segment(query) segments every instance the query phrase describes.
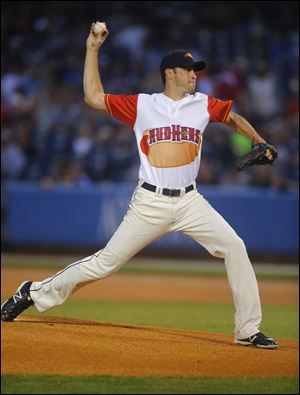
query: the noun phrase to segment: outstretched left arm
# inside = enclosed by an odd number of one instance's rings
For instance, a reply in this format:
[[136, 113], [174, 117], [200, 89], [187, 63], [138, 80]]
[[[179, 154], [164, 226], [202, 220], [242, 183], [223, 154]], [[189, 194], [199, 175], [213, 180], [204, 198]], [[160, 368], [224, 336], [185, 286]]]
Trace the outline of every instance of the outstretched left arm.
[[[236, 132], [251, 140], [253, 144], [257, 144], [262, 143], [267, 144], [265, 140], [259, 135], [246, 119], [239, 115], [231, 111], [230, 112], [225, 123], [230, 128]], [[268, 159], [272, 159], [273, 155], [271, 151], [267, 148], [266, 155]]]
[[246, 119], [239, 115], [231, 111], [228, 116], [226, 121], [226, 125], [233, 130], [238, 133], [251, 140], [255, 144], [262, 143], [266, 143], [266, 142], [255, 130]]

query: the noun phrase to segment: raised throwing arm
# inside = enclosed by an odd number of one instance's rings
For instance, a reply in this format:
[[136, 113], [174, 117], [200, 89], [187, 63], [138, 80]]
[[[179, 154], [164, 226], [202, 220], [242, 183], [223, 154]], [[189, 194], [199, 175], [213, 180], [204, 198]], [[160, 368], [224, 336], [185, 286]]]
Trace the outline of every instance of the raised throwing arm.
[[84, 98], [86, 103], [93, 108], [106, 111], [106, 108], [104, 100], [104, 90], [100, 78], [98, 58], [99, 54], [99, 49], [106, 39], [109, 33], [106, 27], [101, 31], [99, 33], [95, 33], [93, 30], [95, 23], [93, 23], [88, 37], [86, 43], [86, 54], [84, 68], [83, 80]]

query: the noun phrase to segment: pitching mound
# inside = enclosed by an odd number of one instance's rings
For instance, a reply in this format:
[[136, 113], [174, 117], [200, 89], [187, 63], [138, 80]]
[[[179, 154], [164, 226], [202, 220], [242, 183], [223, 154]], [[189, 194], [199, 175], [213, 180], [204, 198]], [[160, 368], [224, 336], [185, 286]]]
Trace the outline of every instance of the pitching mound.
[[234, 345], [232, 336], [152, 327], [116, 324], [104, 322], [47, 317], [22, 317], [11, 323], [1, 323], [2, 335], [2, 374], [11, 374], [16, 373], [27, 374], [66, 375], [156, 376], [203, 376], [207, 377], [268, 376], [298, 376], [298, 341], [280, 340], [280, 348], [276, 350], [266, 350]]

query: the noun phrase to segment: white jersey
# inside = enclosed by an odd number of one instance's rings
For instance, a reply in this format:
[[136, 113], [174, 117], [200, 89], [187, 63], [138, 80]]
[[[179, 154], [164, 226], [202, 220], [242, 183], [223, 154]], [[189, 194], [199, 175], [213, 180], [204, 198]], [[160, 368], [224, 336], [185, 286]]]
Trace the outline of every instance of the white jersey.
[[222, 101], [201, 93], [190, 94], [178, 101], [174, 101], [163, 93], [149, 95], [145, 94], [132, 95], [130, 96], [105, 94], [105, 103], [108, 111], [113, 117], [126, 123], [134, 129], [138, 147], [141, 164], [139, 174], [140, 179], [156, 186], [173, 189], [178, 189], [188, 186], [194, 182], [198, 174], [200, 166], [203, 137], [203, 133], [209, 122], [225, 122], [232, 106], [233, 101]]

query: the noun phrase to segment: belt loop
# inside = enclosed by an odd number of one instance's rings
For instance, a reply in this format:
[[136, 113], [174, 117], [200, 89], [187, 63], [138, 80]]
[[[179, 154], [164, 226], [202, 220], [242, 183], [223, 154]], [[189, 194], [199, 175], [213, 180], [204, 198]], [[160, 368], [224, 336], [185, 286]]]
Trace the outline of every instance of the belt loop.
[[181, 188], [180, 189], [180, 197], [184, 196], [185, 194], [185, 187]]
[[156, 194], [158, 195], [162, 195], [162, 188], [158, 186], [156, 188]]

